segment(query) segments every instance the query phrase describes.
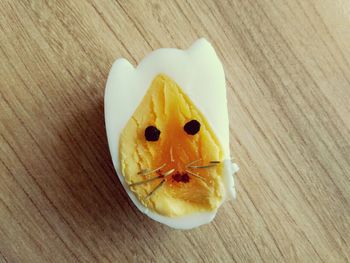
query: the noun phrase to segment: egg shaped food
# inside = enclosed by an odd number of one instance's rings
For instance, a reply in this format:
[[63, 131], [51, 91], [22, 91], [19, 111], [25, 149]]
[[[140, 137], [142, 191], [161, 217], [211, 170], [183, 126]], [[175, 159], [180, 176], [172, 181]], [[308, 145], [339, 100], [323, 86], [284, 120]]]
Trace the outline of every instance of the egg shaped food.
[[235, 197], [233, 174], [239, 169], [232, 161], [229, 145], [229, 128], [224, 70], [210, 42], [204, 39], [199, 39], [187, 50], [165, 48], [154, 51], [144, 58], [136, 68], [124, 59], [119, 59], [114, 62], [108, 78], [105, 93], [105, 119], [108, 142], [114, 166], [120, 181], [132, 201], [140, 211], [156, 221], [177, 229], [190, 229], [210, 222], [215, 216], [218, 209], [225, 200]]

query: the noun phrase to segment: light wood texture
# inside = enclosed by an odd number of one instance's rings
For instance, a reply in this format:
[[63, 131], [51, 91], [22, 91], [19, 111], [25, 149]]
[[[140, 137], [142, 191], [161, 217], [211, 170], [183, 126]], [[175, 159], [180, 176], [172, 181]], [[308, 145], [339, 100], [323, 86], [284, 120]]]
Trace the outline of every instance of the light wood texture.
[[[350, 262], [350, 0], [321, 0], [145, 1], [81, 0], [71, 1], [21, 1], [1, 0], [0, 8], [0, 262]], [[103, 95], [106, 80], [112, 61], [123, 56], [136, 65], [148, 52], [161, 47], [188, 48], [194, 40], [203, 36], [211, 41], [224, 65], [227, 81], [231, 135], [231, 148], [241, 169], [236, 178], [238, 198], [222, 207], [213, 223], [190, 231], [176, 231], [152, 221], [137, 211], [124, 192], [113, 170], [104, 130]]]

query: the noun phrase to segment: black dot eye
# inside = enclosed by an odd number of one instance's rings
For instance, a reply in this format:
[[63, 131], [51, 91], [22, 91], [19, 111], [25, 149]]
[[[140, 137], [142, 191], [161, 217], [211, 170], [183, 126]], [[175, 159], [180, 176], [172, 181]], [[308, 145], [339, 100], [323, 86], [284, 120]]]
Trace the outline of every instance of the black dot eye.
[[161, 132], [154, 126], [149, 126], [145, 129], [145, 133], [144, 134], [147, 141], [158, 141], [159, 137]]
[[201, 124], [200, 126], [200, 123], [196, 120], [192, 120], [188, 122], [184, 125], [184, 129], [186, 133], [190, 135], [194, 135], [199, 132]]

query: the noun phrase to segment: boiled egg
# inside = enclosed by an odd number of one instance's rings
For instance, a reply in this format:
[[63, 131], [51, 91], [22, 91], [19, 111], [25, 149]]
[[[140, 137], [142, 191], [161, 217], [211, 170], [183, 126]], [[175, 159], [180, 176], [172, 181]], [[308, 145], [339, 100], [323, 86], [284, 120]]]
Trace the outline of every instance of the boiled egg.
[[210, 43], [204, 39], [199, 39], [187, 50], [166, 48], [153, 51], [135, 67], [124, 59], [118, 59], [114, 62], [107, 81], [105, 93], [105, 120], [109, 147], [116, 172], [122, 185], [137, 208], [152, 219], [177, 229], [190, 229], [210, 222], [215, 216], [218, 209], [225, 200], [234, 198], [235, 194], [233, 174], [238, 170], [238, 166], [232, 162], [229, 145], [229, 129], [225, 82], [223, 67]]

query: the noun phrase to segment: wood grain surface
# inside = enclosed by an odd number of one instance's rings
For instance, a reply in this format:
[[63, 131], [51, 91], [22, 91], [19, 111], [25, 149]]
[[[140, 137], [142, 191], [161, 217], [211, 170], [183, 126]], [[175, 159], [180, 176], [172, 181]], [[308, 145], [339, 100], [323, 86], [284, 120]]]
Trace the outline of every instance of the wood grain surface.
[[[91, 0], [51, 1], [1, 0], [0, 8], [0, 262], [350, 262], [350, 0], [311, 0], [153, 1]], [[212, 223], [190, 231], [176, 231], [147, 218], [134, 207], [121, 187], [113, 169], [106, 141], [103, 111], [103, 93], [109, 70], [115, 58], [124, 57], [136, 65], [148, 52], [161, 47], [188, 48], [198, 37], [205, 37], [212, 42], [225, 67], [229, 104], [231, 149], [241, 169], [236, 178], [238, 197], [234, 202], [225, 203]]]

